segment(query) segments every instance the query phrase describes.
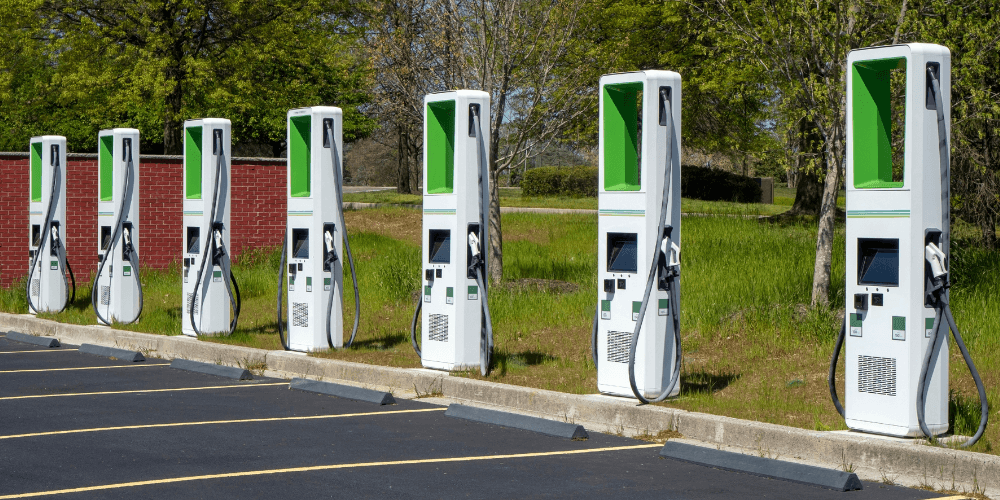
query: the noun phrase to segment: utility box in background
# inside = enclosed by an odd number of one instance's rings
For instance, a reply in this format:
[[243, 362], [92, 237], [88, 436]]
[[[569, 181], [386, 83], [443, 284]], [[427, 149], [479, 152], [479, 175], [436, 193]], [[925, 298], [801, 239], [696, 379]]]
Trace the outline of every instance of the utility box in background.
[[760, 203], [765, 204], [774, 204], [774, 177], [756, 177], [753, 179], [757, 182], [761, 189], [761, 199]]

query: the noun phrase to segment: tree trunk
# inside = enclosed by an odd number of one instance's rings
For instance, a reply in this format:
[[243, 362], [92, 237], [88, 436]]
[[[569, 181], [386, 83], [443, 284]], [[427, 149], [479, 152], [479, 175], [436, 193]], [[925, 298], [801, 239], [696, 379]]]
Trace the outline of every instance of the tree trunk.
[[835, 218], [836, 214], [836, 203], [839, 184], [840, 167], [834, 158], [833, 149], [839, 147], [839, 144], [832, 144], [832, 138], [827, 134], [821, 131], [825, 146], [824, 160], [826, 171], [822, 192], [822, 202], [819, 217], [816, 251], [816, 257], [811, 298], [812, 307], [820, 306], [829, 307], [829, 290], [831, 278], [831, 268]]
[[164, 119], [163, 142], [165, 155], [179, 155], [183, 154], [182, 130], [184, 124], [180, 121], [182, 102], [182, 89], [181, 84], [176, 75], [180, 71], [166, 70], [167, 79], [175, 79], [174, 89], [166, 96], [166, 107]]
[[795, 177], [797, 184], [795, 199], [792, 208], [784, 215], [819, 215], [821, 212], [824, 186], [821, 182], [817, 173], [799, 170]]
[[499, 194], [498, 177], [493, 169], [490, 169], [489, 175], [490, 187], [490, 205], [488, 218], [490, 246], [489, 264], [488, 275], [489, 273], [491, 283], [495, 285], [500, 283], [503, 277], [502, 233]]
[[997, 249], [998, 243], [996, 229], [996, 221], [994, 217], [989, 214], [980, 221], [983, 246], [986, 248], [993, 250]]
[[396, 184], [397, 192], [401, 194], [411, 194], [410, 171], [410, 164], [409, 138], [405, 126], [399, 125], [397, 128], [397, 180]]
[[816, 126], [810, 122], [803, 121], [800, 125], [799, 146], [799, 153], [796, 159], [796, 194], [792, 208], [785, 215], [795, 216], [800, 215], [820, 215], [823, 198], [823, 185], [820, 178], [821, 172], [811, 172], [807, 169], [801, 168], [800, 159], [803, 153], [817, 155], [821, 152], [818, 147], [821, 143], [816, 132]]

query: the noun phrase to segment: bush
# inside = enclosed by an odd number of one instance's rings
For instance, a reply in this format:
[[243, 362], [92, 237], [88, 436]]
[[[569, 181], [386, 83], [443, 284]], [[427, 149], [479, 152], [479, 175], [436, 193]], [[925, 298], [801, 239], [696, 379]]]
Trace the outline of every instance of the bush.
[[681, 191], [683, 197], [711, 201], [730, 201], [744, 203], [760, 203], [762, 198], [762, 191], [757, 182], [752, 178], [720, 170], [690, 165], [683, 165], [681, 171]]
[[521, 183], [522, 195], [526, 197], [547, 196], [596, 197], [598, 188], [598, 171], [597, 167], [580, 166], [576, 167], [541, 167], [529, 170], [525, 174]]

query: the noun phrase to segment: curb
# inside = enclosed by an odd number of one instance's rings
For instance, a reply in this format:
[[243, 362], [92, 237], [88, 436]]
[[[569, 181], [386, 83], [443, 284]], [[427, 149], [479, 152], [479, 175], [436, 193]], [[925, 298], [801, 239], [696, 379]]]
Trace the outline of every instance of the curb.
[[849, 433], [822, 432], [686, 411], [662, 406], [637, 406], [634, 401], [606, 396], [569, 394], [451, 376], [444, 372], [379, 366], [298, 355], [289, 353], [198, 341], [185, 336], [168, 336], [120, 331], [105, 327], [70, 325], [23, 315], [0, 313], [0, 329], [60, 338], [64, 342], [77, 344], [90, 343], [128, 348], [166, 359], [182, 358], [232, 366], [246, 366], [250, 363], [265, 363], [268, 371], [291, 373], [303, 378], [346, 381], [366, 387], [389, 387], [422, 395], [440, 395], [453, 401], [474, 406], [491, 406], [570, 423], [585, 423], [591, 431], [630, 434], [653, 434], [665, 430], [675, 430], [686, 438], [714, 448], [720, 446], [739, 448], [756, 455], [801, 459], [811, 463], [846, 464], [876, 480], [882, 475], [913, 478], [912, 485], [930, 484], [950, 489], [985, 489], [987, 495], [1000, 493], [1000, 456], [895, 441]]

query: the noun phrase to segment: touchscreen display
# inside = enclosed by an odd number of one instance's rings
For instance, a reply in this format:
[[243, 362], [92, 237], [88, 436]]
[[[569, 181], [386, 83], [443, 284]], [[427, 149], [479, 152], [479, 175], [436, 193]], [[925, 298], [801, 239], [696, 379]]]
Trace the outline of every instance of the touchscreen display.
[[429, 263], [450, 263], [450, 230], [429, 230], [429, 237], [430, 246], [429, 253]]
[[633, 233], [608, 233], [607, 256], [607, 272], [632, 273], [637, 273], [637, 236]]

